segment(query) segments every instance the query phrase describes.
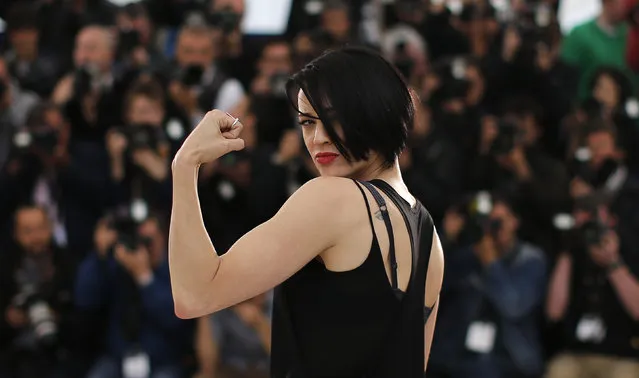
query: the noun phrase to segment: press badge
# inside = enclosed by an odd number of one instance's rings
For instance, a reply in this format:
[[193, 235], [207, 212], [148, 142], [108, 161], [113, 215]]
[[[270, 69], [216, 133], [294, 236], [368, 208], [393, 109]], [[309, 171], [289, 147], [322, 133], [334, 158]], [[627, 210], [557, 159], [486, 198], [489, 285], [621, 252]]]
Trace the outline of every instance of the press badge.
[[606, 328], [604, 323], [602, 319], [597, 315], [584, 315], [579, 322], [576, 329], [576, 336], [579, 341], [584, 342], [600, 343], [605, 338], [606, 334]]
[[148, 378], [150, 375], [151, 369], [149, 357], [146, 353], [140, 351], [140, 352], [131, 353], [126, 355], [123, 359], [122, 364], [122, 368], [123, 378]]
[[493, 323], [476, 321], [470, 324], [466, 337], [465, 346], [468, 350], [478, 353], [488, 353], [492, 351], [494, 346], [496, 333], [496, 328]]

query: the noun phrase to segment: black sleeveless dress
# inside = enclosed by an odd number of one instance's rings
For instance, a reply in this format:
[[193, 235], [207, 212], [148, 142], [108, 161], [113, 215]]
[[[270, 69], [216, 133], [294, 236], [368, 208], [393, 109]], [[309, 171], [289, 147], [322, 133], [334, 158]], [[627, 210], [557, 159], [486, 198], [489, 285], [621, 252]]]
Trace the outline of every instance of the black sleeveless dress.
[[[328, 271], [321, 262], [314, 260], [275, 289], [272, 335], [271, 374], [273, 378], [422, 378], [424, 373], [424, 326], [430, 312], [424, 303], [425, 284], [433, 236], [433, 221], [426, 209], [419, 203], [413, 208], [387, 182], [376, 180], [369, 182], [355, 182], [365, 199], [371, 227], [373, 227], [370, 206], [361, 185], [371, 191], [384, 218], [390, 241], [391, 282], [389, 283], [377, 238], [373, 228], [373, 239], [370, 252], [363, 264], [351, 271], [336, 272]], [[411, 236], [413, 262], [410, 280], [405, 293], [397, 288], [397, 267], [394, 248], [394, 236], [385, 201], [376, 189], [383, 191], [401, 211]]]

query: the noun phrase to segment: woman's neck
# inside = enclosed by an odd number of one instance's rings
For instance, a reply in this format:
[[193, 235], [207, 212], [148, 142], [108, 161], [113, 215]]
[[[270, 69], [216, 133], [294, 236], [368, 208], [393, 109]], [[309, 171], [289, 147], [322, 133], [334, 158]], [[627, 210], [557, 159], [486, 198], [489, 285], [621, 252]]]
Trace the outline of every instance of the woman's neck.
[[376, 179], [380, 179], [386, 181], [396, 181], [398, 174], [401, 181], [401, 173], [400, 173], [398, 161], [397, 161], [390, 167], [385, 167], [382, 161], [378, 161], [376, 160], [359, 171], [355, 173], [353, 178], [362, 181], [370, 181]]

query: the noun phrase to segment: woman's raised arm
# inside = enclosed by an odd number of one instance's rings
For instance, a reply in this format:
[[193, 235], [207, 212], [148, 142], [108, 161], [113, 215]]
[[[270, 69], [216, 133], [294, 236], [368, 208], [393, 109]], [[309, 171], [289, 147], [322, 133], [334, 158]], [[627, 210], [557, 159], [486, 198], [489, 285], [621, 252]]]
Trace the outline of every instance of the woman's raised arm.
[[182, 318], [193, 318], [214, 312], [255, 296], [272, 288], [285, 280], [325, 250], [336, 244], [340, 237], [351, 231], [358, 219], [348, 207], [353, 205], [350, 194], [357, 195], [356, 187], [350, 180], [341, 178], [317, 178], [306, 184], [293, 195], [273, 218], [248, 233], [235, 243], [225, 255], [219, 257], [204, 226], [197, 191], [197, 178], [198, 166], [205, 161], [211, 161], [240, 146], [234, 139], [239, 137], [231, 127], [234, 119], [222, 112], [210, 112], [185, 141], [173, 164], [173, 202], [169, 238], [169, 259], [172, 289], [176, 315]]

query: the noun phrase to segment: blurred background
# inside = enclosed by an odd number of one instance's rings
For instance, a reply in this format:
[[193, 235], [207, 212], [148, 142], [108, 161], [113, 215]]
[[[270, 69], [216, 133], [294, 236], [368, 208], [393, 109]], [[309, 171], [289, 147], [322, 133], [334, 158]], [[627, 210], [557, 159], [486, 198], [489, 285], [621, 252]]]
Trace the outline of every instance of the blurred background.
[[247, 148], [200, 168], [199, 189], [204, 220], [219, 252], [228, 249], [243, 233], [272, 216], [292, 192], [316, 175], [283, 88], [287, 77], [325, 50], [347, 44], [375, 47], [394, 63], [420, 97], [408, 146], [399, 159], [405, 180], [413, 194], [431, 211], [444, 245], [447, 265], [427, 378], [638, 378], [639, 370], [639, 105], [636, 95], [639, 69], [639, 2], [635, 0], [161, 0], [1, 0], [0, 9], [0, 378], [58, 377], [153, 378], [196, 377], [267, 378], [270, 343], [270, 292], [208, 317], [186, 321], [174, 316], [167, 262], [167, 231], [172, 192], [170, 163], [180, 144], [206, 111], [216, 107], [240, 117]]

